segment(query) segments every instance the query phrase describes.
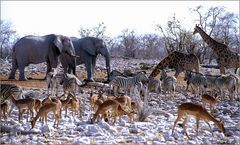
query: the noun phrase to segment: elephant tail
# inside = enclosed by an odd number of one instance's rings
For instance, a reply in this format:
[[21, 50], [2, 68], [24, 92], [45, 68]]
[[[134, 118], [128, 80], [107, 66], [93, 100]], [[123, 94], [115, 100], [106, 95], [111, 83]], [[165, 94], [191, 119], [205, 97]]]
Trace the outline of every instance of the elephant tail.
[[15, 47], [13, 47], [12, 58], [12, 65], [14, 68], [18, 68], [18, 65], [16, 55]]

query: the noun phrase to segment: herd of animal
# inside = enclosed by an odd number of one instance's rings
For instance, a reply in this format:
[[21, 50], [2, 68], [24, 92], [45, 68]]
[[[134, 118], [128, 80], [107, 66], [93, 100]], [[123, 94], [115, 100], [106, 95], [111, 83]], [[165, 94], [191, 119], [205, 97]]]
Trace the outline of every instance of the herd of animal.
[[[182, 126], [188, 138], [190, 138], [185, 128], [188, 120], [190, 116], [195, 116], [197, 127], [197, 134], [200, 119], [204, 120], [211, 129], [209, 121], [213, 121], [224, 134], [225, 132], [223, 122], [215, 118], [213, 114], [213, 109], [219, 99], [219, 95], [223, 101], [225, 96], [229, 96], [230, 100], [238, 99], [240, 84], [240, 55], [230, 50], [227, 46], [216, 41], [206, 34], [200, 27], [196, 25], [194, 33], [199, 33], [203, 39], [216, 53], [217, 59], [220, 69], [221, 74], [217, 75], [203, 74], [199, 72], [200, 66], [198, 58], [193, 54], [186, 54], [181, 52], [175, 51], [170, 54], [162, 60], [153, 70], [149, 76], [145, 71], [136, 72], [129, 75], [115, 70], [110, 71], [110, 61], [108, 52], [101, 52], [106, 54], [106, 63], [108, 79], [101, 89], [92, 88], [86, 92], [89, 94], [90, 112], [94, 112], [91, 118], [91, 123], [95, 123], [98, 119], [104, 119], [105, 121], [115, 123], [117, 118], [123, 115], [127, 115], [132, 123], [137, 118], [136, 113], [143, 104], [143, 97], [149, 92], [154, 92], [158, 94], [164, 93], [166, 98], [168, 93], [170, 97], [174, 97], [177, 84], [177, 77], [181, 72], [185, 72], [186, 92], [191, 86], [194, 95], [201, 96], [203, 105], [187, 102], [178, 106], [178, 115], [173, 127], [172, 132], [173, 134], [177, 123], [184, 115], [185, 117]], [[0, 117], [4, 116], [6, 124], [8, 114], [10, 115], [15, 105], [18, 110], [18, 121], [20, 122], [24, 113], [27, 112], [27, 121], [30, 120], [33, 129], [38, 119], [40, 119], [42, 124], [47, 123], [49, 113], [53, 112], [54, 123], [57, 127], [62, 116], [62, 110], [65, 110], [65, 116], [67, 116], [67, 110], [71, 107], [73, 116], [78, 115], [81, 119], [84, 111], [82, 108], [86, 105], [86, 100], [81, 95], [84, 91], [84, 84], [76, 75], [76, 63], [74, 59], [78, 59], [75, 52], [77, 49], [72, 44], [70, 39], [66, 37], [48, 37], [48, 42], [44, 42], [46, 38], [38, 39], [32, 36], [30, 37], [25, 37], [15, 44], [13, 51], [13, 64], [9, 79], [14, 79], [16, 70], [19, 69], [19, 80], [27, 80], [24, 74], [24, 67], [31, 63], [39, 63], [47, 60], [47, 69], [46, 80], [48, 92], [46, 98], [42, 100], [35, 98], [25, 96], [20, 86], [12, 84], [7, 84], [1, 83], [1, 106]], [[82, 44], [80, 49], [82, 50], [78, 57], [84, 57], [84, 61], [87, 71], [87, 84], [93, 82], [93, 76], [96, 60], [92, 55], [87, 53], [93, 53], [94, 56], [99, 52], [102, 47], [106, 48], [105, 45], [96, 50], [97, 52], [91, 52], [93, 48], [89, 46], [88, 51], [81, 47], [88, 46]], [[21, 56], [27, 57], [19, 49], [24, 47], [23, 43], [29, 43], [36, 48], [37, 44], [43, 47], [47, 47], [46, 44], [50, 44], [51, 48], [45, 48], [48, 54], [55, 53], [51, 56], [40, 56], [32, 62], [28, 59], [21, 59]], [[61, 57], [64, 72], [59, 72], [57, 68], [58, 57]], [[225, 68], [236, 68], [235, 74], [225, 74]], [[173, 68], [176, 72], [174, 76], [168, 74], [165, 68]], [[204, 104], [209, 104], [211, 112], [208, 112]], [[140, 99], [132, 98], [137, 89], [137, 95]], [[160, 72], [160, 79], [155, 78]], [[63, 90], [63, 94], [59, 96], [60, 90]], [[49, 49], [54, 49], [55, 51], [50, 53]], [[69, 58], [73, 59], [73, 63], [71, 63]], [[11, 108], [7, 115], [9, 105]], [[83, 41], [78, 39], [79, 43]], [[36, 54], [28, 54], [34, 56]], [[68, 47], [63, 47], [65, 45]]]

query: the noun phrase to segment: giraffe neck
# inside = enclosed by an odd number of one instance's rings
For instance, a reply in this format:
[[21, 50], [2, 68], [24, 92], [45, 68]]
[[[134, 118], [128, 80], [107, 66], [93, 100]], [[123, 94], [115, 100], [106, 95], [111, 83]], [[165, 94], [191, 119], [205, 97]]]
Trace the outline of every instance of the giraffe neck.
[[156, 77], [160, 72], [160, 70], [168, 66], [170, 65], [168, 64], [172, 64], [174, 61], [173, 62], [175, 55], [175, 53], [173, 53], [171, 54], [165, 58], [156, 66], [152, 72], [149, 77]]
[[225, 49], [227, 48], [227, 46], [223, 44], [218, 42], [212, 38], [207, 34], [200, 28], [198, 28], [198, 31], [204, 41], [205, 42], [206, 42], [211, 49], [212, 49], [215, 53], [220, 54], [218, 53]]

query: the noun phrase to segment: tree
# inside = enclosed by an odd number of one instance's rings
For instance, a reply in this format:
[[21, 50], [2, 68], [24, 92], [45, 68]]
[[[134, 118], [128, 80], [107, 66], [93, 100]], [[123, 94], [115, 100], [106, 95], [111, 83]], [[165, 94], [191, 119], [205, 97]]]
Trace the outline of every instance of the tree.
[[108, 35], [106, 29], [107, 31], [107, 27], [103, 24], [105, 23], [102, 22], [100, 23], [95, 27], [89, 28], [83, 28], [81, 27], [79, 31], [78, 31], [80, 35], [80, 37], [89, 37], [87, 36], [96, 37], [102, 39], [103, 39], [103, 41], [107, 43], [107, 44], [111, 42], [112, 41], [110, 37]]
[[154, 34], [145, 34], [141, 36], [140, 40], [140, 44], [142, 49], [142, 52], [141, 57], [144, 58], [156, 58], [160, 57], [164, 50], [163, 49], [162, 41], [161, 37], [158, 36], [160, 35]]
[[123, 49], [124, 51], [124, 55], [125, 57], [136, 58], [137, 49], [140, 47], [138, 47], [139, 45], [139, 35], [138, 37], [134, 30], [130, 31], [127, 29], [126, 29], [122, 31], [122, 36], [121, 34], [118, 38], [120, 42], [120, 49]]
[[182, 25], [180, 21], [176, 19], [175, 14], [170, 21], [167, 22], [167, 26], [164, 30], [163, 28], [160, 24], [156, 25], [156, 29], [158, 32], [159, 30], [162, 35], [163, 41], [165, 46], [165, 50], [166, 50], [168, 54], [174, 51], [186, 52], [190, 53], [194, 53], [195, 44], [194, 43], [194, 39], [191, 32], [186, 31], [183, 27], [182, 29]]
[[15, 42], [18, 38], [17, 37], [16, 32], [17, 31], [13, 30], [11, 22], [3, 20], [1, 20], [1, 24], [0, 35], [1, 33], [0, 38], [0, 42], [1, 54], [1, 58], [4, 58], [10, 55], [11, 53], [12, 47]]
[[[238, 51], [239, 53], [239, 33], [237, 25], [239, 24], [239, 20], [238, 16], [232, 13], [226, 12], [224, 7], [211, 7], [204, 13], [203, 7], [202, 6], [198, 6], [190, 11], [197, 13], [199, 17], [197, 20], [199, 23], [201, 28], [210, 36], [214, 39], [222, 43], [223, 43], [227, 44], [230, 48], [231, 49], [236, 49], [236, 53]], [[206, 43], [201, 40], [199, 42], [199, 40], [197, 41], [201, 44], [197, 46], [200, 48], [198, 49], [202, 50], [201, 60], [209, 59], [209, 63], [211, 63], [213, 58], [214, 58], [214, 54], [211, 49], [210, 50]]]

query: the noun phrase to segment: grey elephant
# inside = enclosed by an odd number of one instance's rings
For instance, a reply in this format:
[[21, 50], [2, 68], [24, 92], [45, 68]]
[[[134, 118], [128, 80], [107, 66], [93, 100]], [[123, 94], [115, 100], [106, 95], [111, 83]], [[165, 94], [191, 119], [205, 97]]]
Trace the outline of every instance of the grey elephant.
[[[93, 76], [96, 63], [97, 55], [100, 54], [105, 58], [106, 63], [106, 67], [108, 79], [107, 81], [109, 81], [110, 69], [110, 55], [108, 50], [103, 40], [98, 38], [92, 37], [87, 37], [81, 38], [71, 37], [71, 39], [73, 43], [75, 50], [77, 56], [78, 54], [78, 57], [76, 59], [76, 65], [85, 64], [86, 69], [87, 73], [87, 77], [86, 81], [89, 82], [90, 82], [94, 81]], [[73, 72], [75, 69], [73, 63], [74, 65], [73, 59], [66, 55], [61, 55], [60, 58], [60, 60], [64, 69], [65, 72], [71, 73], [71, 69]]]
[[[27, 66], [30, 64], [36, 64], [44, 62], [47, 62], [47, 73], [51, 71], [52, 69], [57, 67], [58, 63], [59, 56], [60, 54], [64, 54], [72, 59], [76, 59], [74, 47], [70, 38], [66, 36], [61, 35], [49, 34], [50, 35], [40, 36], [36, 36], [30, 35], [23, 37], [19, 40], [16, 43], [13, 48], [12, 57], [12, 67], [11, 71], [9, 75], [9, 79], [15, 79], [15, 74], [17, 69], [19, 69], [19, 80], [23, 81], [27, 80], [24, 73], [25, 66]], [[73, 65], [77, 65], [74, 62], [73, 63]]]

